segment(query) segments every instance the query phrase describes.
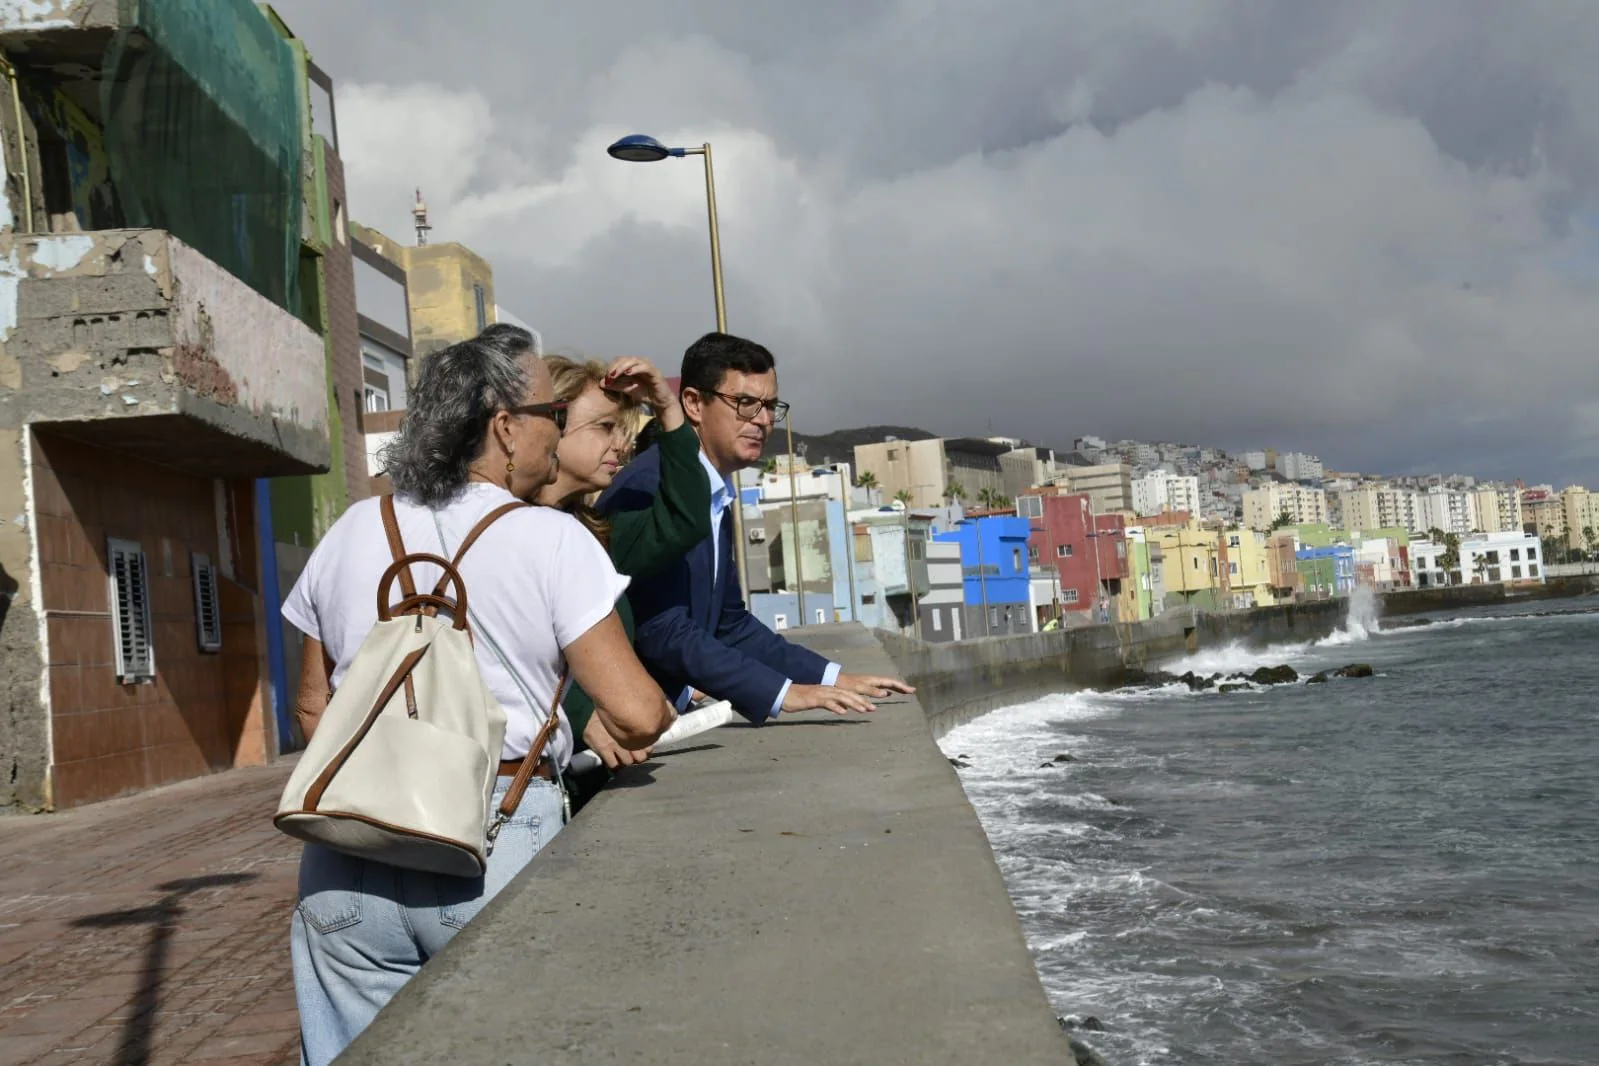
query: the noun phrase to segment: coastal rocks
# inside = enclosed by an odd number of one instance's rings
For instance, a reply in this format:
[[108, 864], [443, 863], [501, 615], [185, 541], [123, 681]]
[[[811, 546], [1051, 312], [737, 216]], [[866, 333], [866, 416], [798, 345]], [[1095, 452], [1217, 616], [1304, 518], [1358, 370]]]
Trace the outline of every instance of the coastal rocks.
[[[1107, 1066], [1106, 1060], [1095, 1050], [1075, 1036], [1070, 1036], [1068, 1040], [1076, 1066]], [[1058, 1016], [1057, 1022], [1062, 1030], [1071, 1033], [1078, 1030], [1097, 1032], [1106, 1032], [1105, 1026], [1096, 1017]]]
[[954, 767], [958, 769], [965, 769], [971, 766], [968, 756], [962, 754], [948, 759], [949, 763]]
[[1068, 753], [1059, 753], [1052, 760], [1041, 764], [1040, 768], [1051, 768], [1058, 765], [1076, 762], [1078, 761], [1076, 757]]
[[1249, 676], [1249, 680], [1260, 685], [1268, 685], [1289, 684], [1297, 681], [1299, 676], [1296, 670], [1287, 664], [1274, 667], [1260, 667]]
[[1107, 1031], [1105, 1026], [1095, 1015], [1083, 1016], [1069, 1015], [1067, 1016], [1057, 1016], [1057, 1021], [1061, 1028], [1067, 1031], [1079, 1030], [1098, 1032]]
[[1165, 671], [1128, 668], [1122, 688], [1163, 688], [1182, 684], [1192, 692], [1216, 691], [1226, 694], [1255, 690], [1259, 688], [1295, 684], [1302, 681], [1306, 684], [1324, 684], [1335, 678], [1359, 678], [1375, 676], [1369, 664], [1355, 663], [1334, 671], [1322, 671], [1303, 679], [1294, 667], [1286, 664], [1259, 667], [1248, 673], [1199, 675], [1191, 670], [1177, 675]]
[[1077, 1066], [1107, 1066], [1106, 1060], [1093, 1049], [1083, 1042], [1075, 1038], [1070, 1038], [1068, 1042]]

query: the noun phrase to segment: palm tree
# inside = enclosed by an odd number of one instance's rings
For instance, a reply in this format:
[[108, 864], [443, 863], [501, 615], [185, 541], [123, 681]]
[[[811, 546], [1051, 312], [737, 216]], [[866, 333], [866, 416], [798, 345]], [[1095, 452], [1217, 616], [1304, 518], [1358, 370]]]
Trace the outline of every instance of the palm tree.
[[1271, 524], [1268, 532], [1275, 532], [1280, 529], [1297, 524], [1294, 514], [1289, 511], [1283, 511]]
[[1591, 557], [1599, 554], [1599, 531], [1594, 526], [1590, 525], [1582, 528], [1582, 535], [1587, 545], [1589, 554]]
[[1452, 533], [1446, 533], [1443, 538], [1445, 549], [1438, 557], [1439, 564], [1444, 569], [1449, 584], [1458, 584], [1460, 577], [1459, 567], [1461, 562], [1459, 550], [1460, 542], [1459, 535]]
[[878, 486], [878, 479], [874, 472], [870, 471], [865, 471], [860, 473], [856, 480], [857, 487], [867, 490], [869, 492]]
[[895, 500], [901, 503], [907, 511], [910, 509], [913, 496], [909, 489], [902, 489], [894, 496]]
[[959, 503], [967, 498], [967, 493], [963, 486], [957, 482], [951, 482], [946, 491], [946, 497], [950, 504], [954, 504]]

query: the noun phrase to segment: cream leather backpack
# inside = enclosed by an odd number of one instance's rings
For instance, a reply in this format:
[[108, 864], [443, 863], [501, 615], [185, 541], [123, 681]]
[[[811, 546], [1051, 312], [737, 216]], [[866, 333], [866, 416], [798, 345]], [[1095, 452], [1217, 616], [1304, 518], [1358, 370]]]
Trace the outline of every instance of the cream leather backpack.
[[[396, 866], [459, 876], [481, 875], [497, 829], [514, 812], [558, 721], [553, 707], [491, 825], [489, 809], [498, 772], [507, 716], [482, 680], [468, 623], [468, 597], [457, 567], [466, 553], [493, 521], [527, 504], [509, 503], [486, 515], [470, 532], [451, 561], [430, 553], [407, 554], [400, 536], [392, 496], [384, 496], [380, 508], [393, 560], [377, 588], [377, 619], [332, 698], [283, 793], [274, 822], [284, 833], [346, 853]], [[409, 568], [418, 562], [436, 565], [444, 572], [432, 591], [418, 596]], [[391, 607], [389, 599], [396, 578], [403, 598]], [[453, 620], [438, 617], [442, 608]]]

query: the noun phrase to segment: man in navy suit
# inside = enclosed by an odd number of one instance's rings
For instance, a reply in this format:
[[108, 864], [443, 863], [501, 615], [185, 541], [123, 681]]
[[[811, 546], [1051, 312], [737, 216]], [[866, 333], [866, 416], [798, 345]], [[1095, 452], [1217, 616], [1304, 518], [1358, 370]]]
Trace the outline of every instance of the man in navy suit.
[[[759, 462], [772, 427], [786, 416], [788, 405], [779, 400], [774, 358], [766, 348], [749, 340], [714, 332], [697, 341], [684, 353], [680, 394], [686, 417], [701, 437], [701, 457], [712, 487], [711, 536], [690, 551], [679, 564], [653, 576], [634, 580], [627, 594], [636, 619], [636, 653], [681, 712], [695, 689], [730, 702], [738, 712], [758, 725], [788, 711], [823, 709], [840, 714], [875, 709], [871, 698], [914, 691], [898, 679], [841, 673], [840, 666], [777, 635], [747, 611], [734, 562], [732, 507], [738, 506], [732, 480], [738, 470]], [[646, 508], [656, 493], [660, 475], [659, 454], [648, 448], [619, 473], [597, 505], [605, 513]]]

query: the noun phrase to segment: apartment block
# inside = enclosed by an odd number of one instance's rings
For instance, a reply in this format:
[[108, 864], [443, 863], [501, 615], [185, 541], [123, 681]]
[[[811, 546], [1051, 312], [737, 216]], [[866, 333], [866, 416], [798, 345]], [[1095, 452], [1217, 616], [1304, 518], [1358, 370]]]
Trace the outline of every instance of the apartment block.
[[1201, 501], [1198, 477], [1185, 477], [1158, 471], [1132, 481], [1132, 509], [1137, 515], [1145, 517], [1176, 511], [1199, 514]]
[[1567, 511], [1563, 497], [1549, 486], [1541, 486], [1524, 490], [1521, 497], [1525, 528], [1540, 537], [1567, 540], [1570, 532], [1567, 520]]
[[1282, 453], [1278, 458], [1276, 469], [1288, 480], [1298, 482], [1320, 482], [1324, 475], [1324, 468], [1320, 459], [1313, 455], [1295, 452]]
[[354, 228], [357, 238], [377, 254], [401, 265], [406, 275], [410, 334], [417, 359], [472, 337], [497, 320], [493, 267], [469, 247], [453, 242], [406, 245], [370, 227], [359, 226]]
[[1244, 524], [1251, 529], [1263, 532], [1270, 531], [1285, 515], [1290, 517], [1293, 525], [1327, 523], [1327, 498], [1324, 490], [1292, 484], [1270, 483], [1260, 488], [1245, 492], [1242, 499]]
[[1064, 478], [1066, 488], [1070, 493], [1087, 495], [1096, 513], [1129, 512], [1133, 510], [1131, 467], [1126, 462], [1085, 466], [1072, 466], [1065, 468], [1057, 483]]
[[1574, 551], [1594, 552], [1599, 550], [1599, 493], [1593, 493], [1581, 486], [1570, 486], [1562, 491], [1561, 500], [1565, 515], [1567, 547]]
[[1418, 520], [1422, 529], [1430, 531], [1435, 529], [1461, 536], [1468, 535], [1478, 528], [1472, 505], [1472, 496], [1467, 492], [1435, 484], [1417, 495]]
[[1523, 527], [1520, 491], [1513, 487], [1489, 485], [1479, 485], [1470, 490], [1471, 505], [1473, 509], [1474, 529], [1487, 533], [1504, 532], [1521, 532]]

